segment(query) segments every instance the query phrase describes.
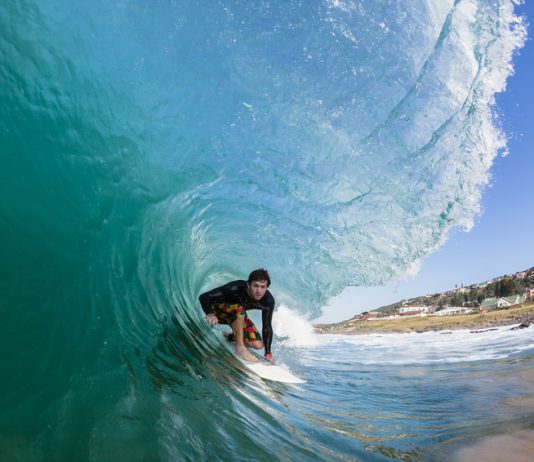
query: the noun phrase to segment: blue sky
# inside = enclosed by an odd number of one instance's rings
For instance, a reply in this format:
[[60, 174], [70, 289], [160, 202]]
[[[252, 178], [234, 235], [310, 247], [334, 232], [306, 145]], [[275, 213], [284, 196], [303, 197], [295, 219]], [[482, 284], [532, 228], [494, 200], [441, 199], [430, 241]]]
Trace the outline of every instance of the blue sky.
[[[447, 242], [442, 248], [425, 259], [418, 275], [412, 280], [395, 282], [383, 287], [361, 288], [349, 288], [326, 308], [323, 315], [315, 322], [334, 322], [347, 319], [360, 312], [372, 309], [407, 298], [443, 291], [459, 286], [480, 282], [505, 274], [511, 273], [534, 266], [534, 58], [534, 25], [529, 25], [527, 43], [514, 58], [515, 74], [508, 79], [506, 91], [497, 96], [497, 107], [501, 117], [501, 123], [508, 138], [509, 156], [496, 158], [492, 170], [492, 185], [485, 190], [482, 200], [482, 214], [476, 220], [474, 228], [470, 232], [456, 231], [451, 233]], [[532, 0], [529, 5], [521, 5], [516, 12], [526, 15], [529, 23], [534, 24], [534, 6]]]

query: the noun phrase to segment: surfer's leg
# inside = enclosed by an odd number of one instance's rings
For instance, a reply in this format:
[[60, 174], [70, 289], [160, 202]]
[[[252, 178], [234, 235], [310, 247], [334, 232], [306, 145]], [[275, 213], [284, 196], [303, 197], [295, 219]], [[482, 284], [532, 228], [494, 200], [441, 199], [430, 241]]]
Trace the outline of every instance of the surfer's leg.
[[246, 341], [245, 343], [247, 347], [250, 347], [256, 349], [262, 349], [264, 346], [263, 341], [259, 340], [255, 340], [257, 341]]
[[[255, 349], [259, 349], [263, 348], [263, 341], [259, 340], [257, 340], [251, 341], [245, 338], [244, 339], [244, 343], [246, 347], [250, 347]], [[233, 333], [229, 333], [225, 332], [226, 333], [222, 333], [228, 342], [233, 342], [235, 341]]]
[[255, 349], [259, 349], [263, 348], [263, 342], [260, 334], [254, 324], [246, 314], [246, 312], [243, 307], [236, 304], [222, 304], [213, 309], [218, 318], [220, 324], [229, 324], [232, 328], [232, 333], [223, 333], [228, 341], [236, 341], [236, 351], [239, 346], [237, 342], [234, 326], [234, 322], [238, 320], [238, 318], [242, 318], [239, 322], [241, 329], [240, 329], [244, 347], [250, 347]]
[[249, 319], [247, 315], [245, 315], [244, 324], [244, 341], [246, 346], [256, 349], [263, 349], [264, 345], [260, 334], [253, 322]]
[[[244, 338], [244, 343], [246, 347], [250, 347], [256, 349], [262, 349], [264, 344], [262, 340], [252, 340], [252, 341], [246, 338]], [[223, 333], [223, 334], [227, 341], [231, 342], [235, 341], [233, 333], [225, 333], [227, 332]]]
[[236, 341], [236, 354], [244, 359], [248, 361], [256, 362], [259, 360], [247, 350], [244, 343], [244, 323], [245, 317], [240, 313], [236, 318], [231, 324], [232, 329], [235, 341]]

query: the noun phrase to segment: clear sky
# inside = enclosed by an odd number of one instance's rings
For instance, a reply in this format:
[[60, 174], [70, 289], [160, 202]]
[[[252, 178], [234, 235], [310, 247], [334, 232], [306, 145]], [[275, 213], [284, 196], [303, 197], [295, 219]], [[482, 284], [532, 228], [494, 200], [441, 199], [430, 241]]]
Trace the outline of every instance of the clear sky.
[[442, 248], [425, 259], [417, 276], [411, 280], [393, 282], [387, 286], [368, 288], [349, 288], [323, 310], [323, 316], [314, 322], [335, 322], [350, 318], [356, 314], [407, 298], [444, 291], [455, 287], [484, 281], [500, 275], [516, 272], [534, 266], [534, 42], [534, 1], [518, 7], [517, 12], [527, 16], [529, 24], [527, 43], [514, 58], [515, 74], [508, 79], [506, 91], [497, 96], [497, 108], [501, 118], [501, 123], [509, 140], [508, 144], [509, 156], [496, 158], [491, 171], [493, 178], [490, 186], [485, 190], [482, 200], [482, 215], [476, 219], [474, 228], [470, 232], [458, 231], [451, 233], [447, 242]]

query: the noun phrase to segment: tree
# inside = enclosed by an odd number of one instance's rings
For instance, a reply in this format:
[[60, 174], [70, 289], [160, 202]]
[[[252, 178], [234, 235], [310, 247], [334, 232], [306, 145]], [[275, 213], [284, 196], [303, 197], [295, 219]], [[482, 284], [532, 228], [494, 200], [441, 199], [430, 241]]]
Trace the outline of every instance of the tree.
[[501, 280], [501, 296], [509, 296], [515, 294], [515, 284], [514, 280], [511, 276], [507, 276]]
[[461, 306], [464, 300], [464, 298], [462, 294], [458, 293], [454, 293], [454, 294], [451, 299], [451, 304], [454, 306]]
[[476, 301], [477, 297], [477, 288], [475, 287], [471, 287], [469, 292], [469, 296], [468, 297], [470, 301]]
[[485, 294], [486, 298], [497, 296], [496, 291], [496, 283], [490, 283], [486, 286], [485, 290]]

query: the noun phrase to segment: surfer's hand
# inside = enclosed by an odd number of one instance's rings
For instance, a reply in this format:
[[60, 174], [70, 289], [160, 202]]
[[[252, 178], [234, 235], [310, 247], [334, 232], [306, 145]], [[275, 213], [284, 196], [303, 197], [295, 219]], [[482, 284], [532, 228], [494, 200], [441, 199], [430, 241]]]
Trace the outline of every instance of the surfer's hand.
[[275, 364], [275, 359], [274, 361], [273, 357], [271, 353], [267, 353], [264, 355], [265, 359], [274, 364]]
[[216, 315], [212, 313], [211, 313], [207, 315], [206, 314], [205, 318], [212, 326], [218, 324], [218, 319]]

